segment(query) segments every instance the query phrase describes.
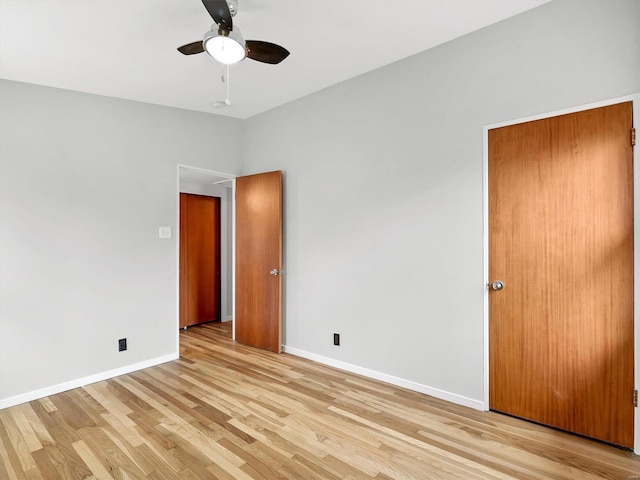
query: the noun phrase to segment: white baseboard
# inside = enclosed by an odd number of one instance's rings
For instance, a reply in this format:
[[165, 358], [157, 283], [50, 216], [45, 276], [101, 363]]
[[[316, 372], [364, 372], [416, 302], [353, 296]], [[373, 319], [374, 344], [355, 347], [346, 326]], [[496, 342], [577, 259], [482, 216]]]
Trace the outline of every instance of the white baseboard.
[[227, 322], [232, 321], [233, 317], [232, 316], [228, 316], [224, 319], [222, 319], [222, 322]]
[[[284, 352], [343, 370], [361, 375], [415, 391], [457, 404], [479, 410], [485, 410], [483, 402], [404, 379], [326, 357], [288, 346], [283, 346]], [[179, 358], [179, 354], [170, 354], [134, 364], [66, 382], [41, 389], [0, 400], [0, 409], [6, 408], [87, 385], [125, 374], [171, 361]]]
[[436, 398], [478, 410], [486, 410], [484, 402], [424, 385], [408, 380], [400, 378], [326, 357], [295, 348], [283, 345], [283, 352], [318, 362], [326, 365], [374, 379], [422, 393], [432, 396]]
[[8, 408], [13, 406], [59, 393], [76, 388], [108, 379], [118, 376], [178, 359], [179, 355], [175, 353], [168, 355], [155, 358], [134, 364], [107, 371], [44, 388], [0, 400], [0, 409]]

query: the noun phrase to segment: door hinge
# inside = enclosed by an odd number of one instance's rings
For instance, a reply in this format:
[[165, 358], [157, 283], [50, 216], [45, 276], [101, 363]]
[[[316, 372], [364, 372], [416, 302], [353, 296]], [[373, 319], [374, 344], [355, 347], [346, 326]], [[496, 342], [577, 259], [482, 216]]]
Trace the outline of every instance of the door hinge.
[[636, 145], [636, 130], [637, 129], [633, 128], [631, 130], [631, 145], [634, 146]]
[[633, 401], [634, 407], [638, 408], [638, 391], [639, 390], [635, 389], [633, 391]]

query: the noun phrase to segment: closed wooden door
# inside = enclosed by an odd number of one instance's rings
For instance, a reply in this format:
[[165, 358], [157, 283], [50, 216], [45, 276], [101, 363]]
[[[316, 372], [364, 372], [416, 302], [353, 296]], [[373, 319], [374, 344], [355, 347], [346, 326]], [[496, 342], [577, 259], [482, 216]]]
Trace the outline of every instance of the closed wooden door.
[[180, 327], [184, 327], [220, 319], [220, 198], [182, 193], [180, 197], [180, 277]]
[[236, 276], [235, 337], [238, 342], [279, 353], [281, 349], [281, 280], [282, 258], [282, 171], [272, 172], [236, 178]]
[[630, 102], [496, 129], [489, 131], [489, 282], [503, 281], [503, 289], [489, 291], [490, 408], [495, 410], [626, 447], [633, 448], [633, 246], [632, 149], [630, 135], [632, 124], [632, 106]]

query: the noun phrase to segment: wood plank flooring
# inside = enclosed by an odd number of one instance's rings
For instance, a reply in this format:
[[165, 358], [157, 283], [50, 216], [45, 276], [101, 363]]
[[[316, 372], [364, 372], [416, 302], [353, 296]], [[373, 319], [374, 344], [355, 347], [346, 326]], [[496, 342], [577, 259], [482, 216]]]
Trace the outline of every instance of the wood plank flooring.
[[0, 478], [5, 479], [245, 479], [331, 479], [599, 479], [640, 480], [640, 457], [618, 448], [490, 412], [479, 412], [285, 354], [274, 354], [235, 344], [230, 339], [230, 323], [199, 325], [181, 333], [181, 359], [0, 411]]

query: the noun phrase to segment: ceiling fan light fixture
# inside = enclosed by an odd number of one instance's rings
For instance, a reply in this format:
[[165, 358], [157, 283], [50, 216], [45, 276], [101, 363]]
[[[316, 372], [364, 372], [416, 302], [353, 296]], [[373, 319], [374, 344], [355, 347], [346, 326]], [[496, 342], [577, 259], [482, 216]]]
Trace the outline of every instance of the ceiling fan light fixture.
[[203, 41], [204, 50], [214, 58], [221, 63], [228, 65], [237, 63], [243, 60], [247, 54], [245, 42], [239, 30], [235, 28], [231, 31], [220, 29], [214, 29], [215, 25], [212, 29], [205, 34]]

